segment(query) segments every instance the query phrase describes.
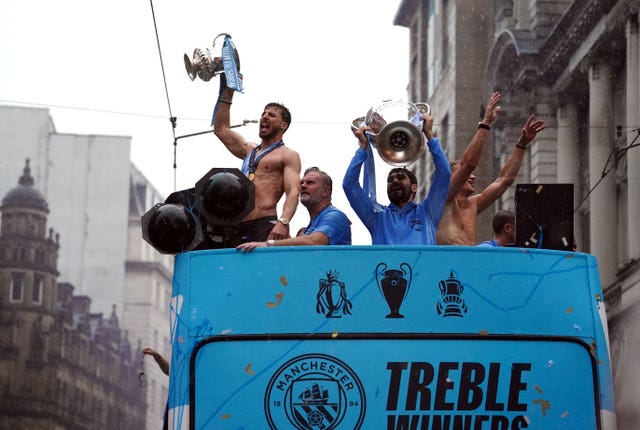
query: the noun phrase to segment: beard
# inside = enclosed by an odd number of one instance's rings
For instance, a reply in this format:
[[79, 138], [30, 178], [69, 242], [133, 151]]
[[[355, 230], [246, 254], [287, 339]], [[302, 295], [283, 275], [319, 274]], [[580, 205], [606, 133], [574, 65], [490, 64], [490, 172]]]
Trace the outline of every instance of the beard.
[[404, 188], [405, 187], [398, 189], [388, 190], [388, 197], [391, 202], [397, 206], [408, 202], [410, 198], [411, 194], [410, 189]]
[[276, 133], [271, 129], [269, 128], [265, 128], [267, 129], [260, 129], [259, 132], [259, 137], [262, 139], [270, 139], [274, 137], [275, 137]]

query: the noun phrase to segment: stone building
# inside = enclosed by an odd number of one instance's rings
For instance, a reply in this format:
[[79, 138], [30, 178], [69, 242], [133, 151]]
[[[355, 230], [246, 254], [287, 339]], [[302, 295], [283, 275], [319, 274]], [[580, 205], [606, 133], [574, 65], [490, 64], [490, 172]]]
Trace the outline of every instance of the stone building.
[[115, 309], [106, 319], [102, 313], [90, 313], [90, 297], [73, 295], [73, 285], [58, 282], [57, 262], [60, 239], [52, 230], [46, 231], [48, 203], [35, 187], [28, 160], [17, 186], [11, 189], [2, 200], [0, 232], [0, 387], [0, 429], [40, 430], [139, 429], [144, 427], [146, 408], [143, 389], [138, 381], [140, 348], [133, 352], [126, 334], [120, 328]]
[[[485, 56], [491, 42], [491, 35], [489, 25], [490, 15], [487, 11], [490, 7], [490, 0], [459, 1], [451, 0], [424, 1], [410, 0], [401, 3], [393, 23], [409, 28], [409, 68], [408, 99], [415, 102], [426, 101], [431, 105], [435, 131], [450, 161], [458, 159], [472, 138], [483, 115], [483, 104], [489, 99], [484, 94], [483, 76]], [[484, 156], [475, 171], [477, 189], [485, 188], [492, 173], [491, 157]], [[434, 168], [430, 154], [426, 153], [423, 157], [411, 166], [418, 178], [430, 178]], [[477, 229], [477, 237], [482, 240], [490, 238], [493, 233], [490, 227], [492, 215], [486, 211], [480, 214]], [[425, 198], [430, 188], [428, 183], [422, 182], [418, 191], [418, 199]]]
[[[579, 251], [588, 252], [597, 257], [607, 308], [618, 425], [619, 430], [636, 429], [640, 426], [640, 376], [634, 367], [640, 358], [640, 199], [640, 68], [639, 0], [501, 0], [470, 2], [463, 0], [403, 0], [398, 9], [396, 23], [410, 28], [412, 59], [448, 57], [449, 68], [441, 72], [440, 80], [429, 78], [429, 67], [412, 68], [411, 82], [418, 82], [431, 103], [442, 85], [446, 85], [447, 97], [478, 107], [497, 88], [503, 95], [501, 117], [493, 128], [493, 145], [485, 149], [484, 158], [489, 161], [489, 178], [494, 177], [511, 150], [528, 115], [532, 112], [546, 121], [547, 127], [530, 146], [517, 183], [572, 183], [574, 188], [574, 231]], [[479, 40], [461, 40], [450, 36], [467, 27], [473, 28]], [[460, 80], [472, 79], [464, 70], [470, 67], [475, 71], [474, 86], [479, 84], [480, 92], [470, 92]], [[497, 203], [495, 208], [514, 207], [513, 190]], [[441, 29], [448, 29], [448, 42], [442, 41]], [[472, 3], [478, 6], [475, 17], [469, 11]], [[472, 54], [475, 62], [471, 66], [467, 60]], [[457, 149], [447, 153], [451, 157], [457, 156]]]
[[[29, 157], [34, 184], [49, 204], [48, 220], [60, 234], [62, 241], [58, 254], [58, 282], [73, 285], [77, 294], [91, 297], [93, 312], [109, 315], [115, 303], [121, 328], [127, 331], [132, 344], [152, 347], [168, 358], [171, 354], [169, 327], [169, 303], [173, 266], [173, 256], [161, 255], [142, 239], [140, 217], [156, 203], [165, 200], [158, 191], [130, 160], [131, 138], [127, 136], [86, 135], [58, 133], [48, 109], [0, 105], [0, 140], [2, 147], [2, 167], [0, 171], [0, 197], [15, 185], [15, 174], [23, 167], [25, 156]], [[168, 379], [148, 357], [145, 361], [147, 397], [147, 429], [160, 429], [168, 390]]]

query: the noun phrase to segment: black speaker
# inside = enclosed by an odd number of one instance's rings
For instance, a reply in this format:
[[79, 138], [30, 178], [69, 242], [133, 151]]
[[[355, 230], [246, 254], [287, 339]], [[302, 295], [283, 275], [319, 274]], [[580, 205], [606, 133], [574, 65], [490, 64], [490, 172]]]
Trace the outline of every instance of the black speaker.
[[517, 247], [572, 251], [574, 247], [573, 222], [573, 184], [516, 184], [515, 205], [516, 228], [515, 243]]

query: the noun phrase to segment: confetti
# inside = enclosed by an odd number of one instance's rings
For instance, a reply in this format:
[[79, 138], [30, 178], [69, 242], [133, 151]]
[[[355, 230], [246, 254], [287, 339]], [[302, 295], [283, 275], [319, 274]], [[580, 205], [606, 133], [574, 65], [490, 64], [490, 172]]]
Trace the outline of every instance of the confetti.
[[542, 185], [539, 185], [536, 190], [537, 195], [538, 194], [542, 191], [543, 187]]
[[481, 335], [485, 335], [483, 336], [489, 335], [489, 331], [487, 330], [480, 330], [479, 333]]
[[245, 372], [246, 373], [252, 376], [254, 375], [254, 371], [251, 369], [252, 365], [252, 363], [248, 363], [244, 370]]
[[540, 404], [541, 408], [542, 415], [545, 416], [548, 409], [551, 409], [551, 406], [549, 401], [547, 400], [541, 399], [537, 399], [532, 402], [535, 404]]
[[283, 292], [282, 292], [275, 295], [276, 299], [276, 302], [267, 302], [267, 307], [269, 308], [273, 308], [281, 304], [284, 294]]
[[547, 363], [547, 368], [549, 368], [553, 366], [554, 365], [554, 361], [553, 360], [549, 360]]
[[565, 312], [568, 314], [572, 313], [574, 309], [574, 307], [569, 307]]
[[283, 274], [280, 278], [280, 281], [282, 285], [286, 287], [287, 285], [288, 287], [288, 282], [285, 276]]
[[339, 333], [337, 332], [339, 331], [334, 331], [331, 336], [334, 339], [338, 338]]
[[561, 414], [561, 418], [565, 418], [570, 415], [570, 412], [569, 411], [565, 411]]
[[229, 328], [224, 330], [220, 333], [224, 335], [231, 333], [233, 331], [231, 330], [233, 329]]
[[180, 343], [184, 343], [185, 341], [183, 337], [182, 336], [178, 336], [178, 342]]
[[221, 417], [222, 420], [227, 420], [227, 419], [231, 418], [231, 414], [223, 414]]
[[534, 384], [534, 389], [540, 394], [544, 393], [543, 392], [543, 390], [536, 384]]

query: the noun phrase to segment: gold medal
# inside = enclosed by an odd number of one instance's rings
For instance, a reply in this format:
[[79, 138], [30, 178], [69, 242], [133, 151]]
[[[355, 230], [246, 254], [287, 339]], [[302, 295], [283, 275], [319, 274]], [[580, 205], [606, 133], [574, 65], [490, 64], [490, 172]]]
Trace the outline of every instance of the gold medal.
[[255, 178], [255, 175], [252, 171], [250, 174], [249, 172], [248, 179], [252, 182], [253, 182]]

